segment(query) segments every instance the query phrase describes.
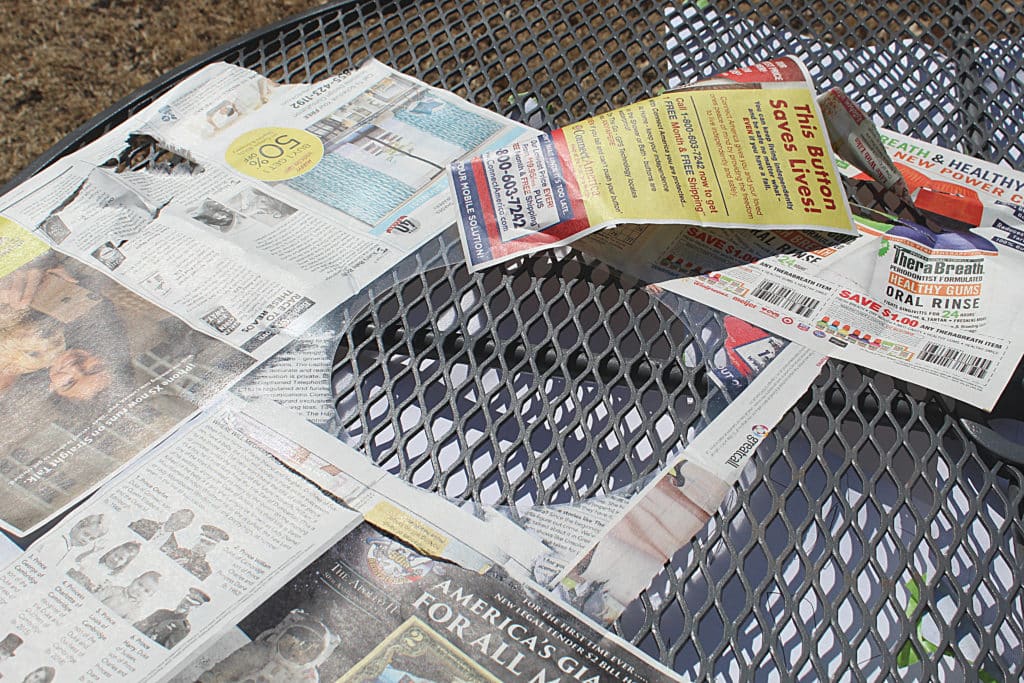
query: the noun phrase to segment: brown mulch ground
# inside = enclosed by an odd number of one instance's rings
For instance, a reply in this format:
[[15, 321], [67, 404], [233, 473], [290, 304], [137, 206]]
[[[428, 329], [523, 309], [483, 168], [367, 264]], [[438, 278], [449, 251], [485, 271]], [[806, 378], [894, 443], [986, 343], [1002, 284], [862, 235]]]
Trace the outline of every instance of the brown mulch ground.
[[0, 5], [0, 54], [4, 55], [0, 70], [0, 185], [14, 175], [30, 161], [85, 121], [136, 89], [183, 62], [247, 32], [323, 3], [323, 0], [1, 0]]
[[[191, 58], [260, 27], [322, 4], [325, 0], [0, 0], [0, 181], [2, 185], [28, 163], [82, 123], [142, 85]], [[847, 1], [845, 11], [833, 0], [790, 0], [784, 10], [769, 0], [739, 0], [734, 10], [749, 21], [760, 21], [852, 47], [868, 42], [912, 37], [932, 46], [953, 50], [952, 36], [959, 31], [980, 45], [993, 38], [1020, 39], [1024, 33], [1024, 19], [1017, 0], [974, 0], [972, 10], [958, 12], [960, 26], [953, 26], [949, 3], [884, 0]], [[431, 75], [426, 79], [463, 95], [467, 86], [478, 91], [485, 81], [501, 93], [527, 88], [531, 71], [551, 58], [526, 49], [516, 64], [493, 64], [486, 74], [475, 64], [456, 72], [449, 67], [461, 50], [479, 50], [488, 45], [472, 45], [467, 37], [462, 43], [444, 44], [423, 55], [417, 66]], [[569, 6], [597, 7], [614, 20], [593, 36], [567, 50], [601, 63], [607, 45], [595, 42], [610, 37], [617, 21], [661, 21], [664, 2], [639, 2], [623, 16], [617, 16], [617, 0], [597, 0], [596, 4], [567, 2]], [[543, 19], [538, 6], [524, 16], [493, 2], [488, 4], [488, 19], [501, 39], [530, 33], [525, 24]], [[603, 80], [631, 74], [614, 73], [620, 65], [614, 59], [591, 73], [582, 74], [578, 84], [566, 81], [565, 99], [572, 100]], [[399, 12], [413, 34], [439, 20], [438, 9], [425, 9], [414, 3]], [[643, 40], [624, 48], [644, 52], [652, 62], [668, 58], [649, 32]], [[365, 50], [386, 39], [386, 27], [377, 26], [376, 31], [352, 37]], [[554, 122], [561, 126], [587, 113], [581, 110], [562, 113]], [[553, 28], [572, 42], [572, 27], [564, 23]], [[474, 0], [450, 0], [445, 6], [472, 8]], [[628, 103], [625, 95], [606, 104], [616, 107]], [[677, 6], [697, 0], [673, 0]], [[553, 94], [542, 90], [535, 93], [542, 98]], [[391, 65], [408, 68], [401, 59]]]

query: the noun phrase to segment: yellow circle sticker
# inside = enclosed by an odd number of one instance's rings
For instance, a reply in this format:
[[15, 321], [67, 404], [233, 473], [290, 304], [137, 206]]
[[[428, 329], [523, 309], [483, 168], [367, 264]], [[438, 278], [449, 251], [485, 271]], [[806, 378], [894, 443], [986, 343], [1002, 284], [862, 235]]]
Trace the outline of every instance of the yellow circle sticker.
[[225, 158], [228, 164], [245, 175], [264, 181], [282, 181], [297, 177], [311, 170], [322, 159], [324, 152], [323, 144], [317, 136], [301, 129], [280, 127], [267, 127], [246, 132], [233, 141], [226, 151]]

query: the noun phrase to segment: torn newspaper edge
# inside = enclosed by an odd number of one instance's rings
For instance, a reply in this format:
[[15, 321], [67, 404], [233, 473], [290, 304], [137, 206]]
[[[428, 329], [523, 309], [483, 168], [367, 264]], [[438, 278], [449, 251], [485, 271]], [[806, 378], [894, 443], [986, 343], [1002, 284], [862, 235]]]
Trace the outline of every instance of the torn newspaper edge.
[[603, 228], [634, 223], [689, 225], [724, 228], [811, 229], [854, 235], [849, 207], [834, 165], [831, 145], [806, 68], [796, 57], [786, 57], [741, 69], [601, 115], [452, 165], [450, 176], [467, 262], [472, 270], [573, 241]]
[[[455, 215], [446, 191], [446, 165], [460, 155], [505, 144], [527, 129], [371, 61], [366, 66], [319, 83], [277, 87], [255, 72], [220, 63], [202, 69], [103, 138], [59, 161], [0, 199], [0, 213], [33, 231], [35, 243], [49, 246], [46, 269], [25, 261], [0, 274], [0, 321], [10, 358], [31, 346], [37, 360], [6, 363], [0, 370], [0, 407], [14, 424], [45, 424], [36, 434], [9, 429], [0, 443], [7, 487], [0, 499], [0, 524], [20, 536], [31, 532], [60, 514], [251, 367], [271, 357], [344, 300], [452, 223]], [[176, 169], [115, 172], [106, 162], [120, 155], [128, 137], [149, 134], [193, 161]], [[317, 163], [286, 179], [266, 169], [287, 152], [291, 161], [310, 162], [313, 148], [321, 153]], [[374, 177], [374, 192], [351, 192], [353, 185], [318, 176], [331, 170], [351, 172], [362, 182]], [[12, 263], [15, 242], [26, 239], [13, 224], [4, 223], [5, 258]], [[24, 286], [43, 284], [36, 302]], [[291, 131], [265, 138], [266, 129]], [[72, 303], [53, 304], [58, 292]]]
[[744, 394], [750, 400], [731, 404], [675, 459], [625, 507], [600, 535], [563, 568], [550, 585], [560, 597], [602, 623], [610, 623], [645, 589], [673, 555], [700, 531], [720, 506], [746, 464], [789, 409], [789, 404], [775, 400], [795, 390], [801, 395], [816, 377], [825, 358], [813, 351], [797, 345], [790, 345], [781, 351], [773, 364], [774, 371], [756, 377]]

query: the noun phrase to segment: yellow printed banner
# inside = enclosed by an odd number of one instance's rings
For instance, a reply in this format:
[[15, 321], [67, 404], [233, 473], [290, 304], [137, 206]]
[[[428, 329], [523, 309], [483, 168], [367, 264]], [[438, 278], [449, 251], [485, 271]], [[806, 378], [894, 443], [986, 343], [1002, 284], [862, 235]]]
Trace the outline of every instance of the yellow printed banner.
[[770, 225], [849, 231], [849, 214], [825, 133], [817, 117], [813, 95], [807, 87], [770, 90], [752, 89], [699, 90], [670, 93], [562, 129], [589, 223], [594, 224], [624, 220], [651, 222], [670, 218], [681, 222], [728, 223], [746, 227]]
[[449, 539], [431, 526], [387, 501], [381, 501], [372, 507], [365, 515], [367, 521], [381, 529], [394, 534], [404, 539], [424, 554], [435, 557], [441, 556], [449, 543]]
[[6, 276], [49, 250], [48, 245], [15, 222], [0, 216], [0, 277]]
[[460, 233], [472, 270], [543, 249], [567, 244], [601, 228], [624, 224], [653, 223], [735, 228], [818, 230], [855, 235], [851, 213], [834, 163], [831, 145], [806, 70], [798, 59], [788, 57], [742, 69], [589, 119], [452, 165], [450, 178], [459, 213]]

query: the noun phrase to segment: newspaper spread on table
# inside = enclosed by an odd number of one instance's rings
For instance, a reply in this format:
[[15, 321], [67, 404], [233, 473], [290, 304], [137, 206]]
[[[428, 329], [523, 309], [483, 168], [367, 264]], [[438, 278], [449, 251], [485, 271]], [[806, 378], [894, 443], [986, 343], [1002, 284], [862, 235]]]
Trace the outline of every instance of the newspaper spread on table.
[[[582, 680], [669, 681], [679, 677], [546, 595], [542, 589], [510, 577], [492, 532], [480, 533], [481, 522], [440, 499], [431, 500], [428, 520], [407, 509], [401, 482], [392, 481], [397, 497], [379, 488], [369, 493], [347, 473], [370, 467], [357, 453], [280, 408], [226, 398], [64, 520], [0, 573], [0, 632], [4, 633], [3, 674], [15, 680], [142, 680], [169, 679], [214, 681], [385, 680], [509, 681], [510, 677], [551, 682], [570, 674]], [[299, 464], [319, 471], [345, 499], [332, 495], [287, 466]], [[386, 523], [368, 527], [357, 507], [370, 497], [372, 510], [391, 505]], [[516, 548], [521, 539], [505, 533], [503, 546]]]
[[[35, 354], [31, 360], [11, 360], [3, 371], [0, 405], [6, 416], [38, 414], [54, 425], [27, 435], [11, 429], [2, 437], [9, 494], [0, 497], [0, 525], [22, 535], [37, 529], [103, 481], [135, 454], [187, 418], [225, 386], [302, 335], [315, 321], [453, 222], [444, 171], [457, 156], [522, 135], [525, 128], [374, 63], [314, 85], [276, 87], [254, 72], [223, 64], [206, 67], [102, 139], [49, 168], [0, 201], [0, 213], [12, 222], [2, 223], [4, 276], [0, 291], [11, 354]], [[116, 173], [105, 163], [118, 156], [129, 135], [151, 134], [192, 161], [193, 168]], [[320, 160], [306, 174], [291, 179], [278, 163], [286, 153], [301, 161], [314, 149]]]
[[[479, 502], [460, 509], [383, 471], [332, 432], [331, 362], [344, 320], [335, 314], [340, 304], [457, 222], [459, 197], [449, 192], [449, 171], [475, 155], [496, 159], [518, 144], [546, 149], [533, 131], [371, 61], [363, 67], [314, 84], [279, 86], [248, 70], [219, 63], [198, 72], [99, 140], [56, 163], [0, 200], [0, 324], [3, 330], [0, 407], [10, 427], [0, 439], [0, 524], [22, 538], [25, 550], [0, 572], [0, 674], [13, 680], [396, 680], [650, 681], [680, 678], [592, 622], [614, 619], [715, 512], [753, 454], [790, 407], [817, 376], [826, 349], [790, 343], [773, 322], [685, 288], [692, 280], [659, 277], [650, 291], [670, 307], [713, 306], [724, 337], [719, 354], [687, 361], [703, 365], [728, 401], [714, 405], [662, 470], [626, 490], [565, 506], [534, 506], [518, 523]], [[833, 156], [803, 69], [790, 59], [731, 72], [732, 88], [756, 111], [762, 89], [791, 99], [793, 118], [765, 114], [760, 131], [790, 145], [806, 125], [808, 177], [822, 179], [810, 195], [840, 233], [783, 230], [778, 215], [757, 231], [716, 232], [715, 228], [621, 227], [580, 243], [627, 271], [657, 272], [659, 235], [694, 239], [687, 253], [702, 262], [732, 243], [779, 250], [753, 260], [776, 266], [806, 251], [838, 269], [866, 238], [849, 238], [846, 197], [829, 169], [857, 173]], [[926, 158], [944, 155], [949, 181], [986, 177], [981, 211], [1006, 223], [988, 243], [1018, 243], [1012, 208], [988, 201], [1000, 182], [987, 165], [921, 146]], [[124, 144], [133, 135], [147, 135], [188, 161], [133, 171]], [[859, 222], [857, 230], [885, 235], [891, 250], [927, 240], [906, 225], [893, 228]], [[971, 336], [1000, 318], [987, 307], [959, 307]], [[934, 207], [950, 187], [907, 180], [916, 202]], [[695, 97], [724, 98], [721, 79], [682, 92]], [[707, 144], [687, 152], [704, 159], [703, 178], [713, 178]], [[590, 225], [617, 219], [585, 205]], [[928, 248], [946, 258], [951, 244], [930, 237]], [[985, 269], [984, 298], [1000, 266]]]

